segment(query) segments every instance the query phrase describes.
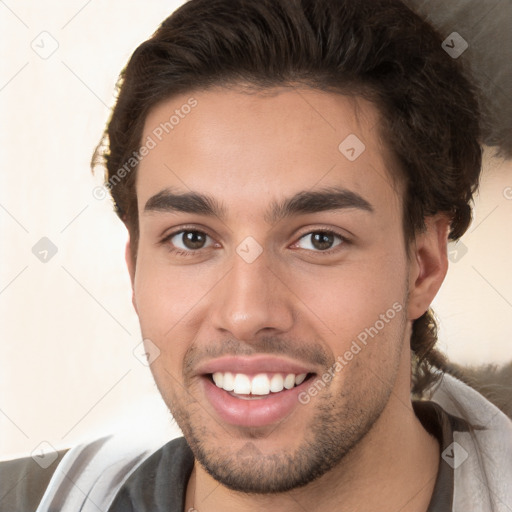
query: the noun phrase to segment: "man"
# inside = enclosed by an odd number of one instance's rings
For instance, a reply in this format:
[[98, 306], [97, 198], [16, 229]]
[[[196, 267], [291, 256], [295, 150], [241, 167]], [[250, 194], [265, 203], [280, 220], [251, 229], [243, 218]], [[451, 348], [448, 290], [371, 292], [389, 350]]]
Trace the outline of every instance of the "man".
[[166, 20], [152, 38], [137, 48], [120, 80], [119, 97], [97, 156], [105, 159], [106, 183], [131, 237], [125, 254], [133, 286], [133, 299], [157, 387], [185, 436], [164, 445], [135, 447], [109, 438], [68, 451], [56, 469], [37, 510], [181, 511], [280, 510], [480, 511], [509, 510], [512, 505], [512, 428], [510, 420], [469, 386], [443, 373], [447, 363], [435, 348], [436, 328], [430, 305], [447, 271], [446, 244], [461, 237], [471, 221], [470, 201], [477, 186], [481, 164], [478, 107], [473, 90], [433, 29], [397, 0], [264, 0], [191, 0]]

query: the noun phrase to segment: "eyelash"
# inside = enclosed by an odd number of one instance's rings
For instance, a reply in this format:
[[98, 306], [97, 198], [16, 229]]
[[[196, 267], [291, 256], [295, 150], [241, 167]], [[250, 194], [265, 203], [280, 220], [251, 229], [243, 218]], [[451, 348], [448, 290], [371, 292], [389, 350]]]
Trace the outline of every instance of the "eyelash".
[[174, 231], [167, 235], [161, 240], [160, 245], [166, 246], [170, 253], [180, 257], [188, 257], [195, 256], [199, 253], [205, 249], [189, 250], [185, 250], [174, 247], [170, 242], [172, 238], [179, 234], [190, 232], [199, 233], [204, 235], [209, 238], [213, 240], [213, 238], [206, 231], [199, 229], [191, 227], [183, 227], [179, 229]]
[[[184, 227], [174, 231], [167, 235], [161, 240], [160, 245], [166, 245], [168, 249], [171, 253], [180, 257], [188, 257], [195, 256], [203, 250], [209, 248], [203, 248], [195, 250], [188, 250], [186, 251], [175, 247], [170, 244], [170, 240], [176, 235], [188, 232], [193, 232], [205, 235], [206, 236], [213, 240], [213, 238], [205, 231], [195, 228], [188, 228]], [[320, 233], [332, 235], [340, 239], [340, 243], [333, 247], [324, 251], [316, 250], [318, 251], [312, 251], [308, 249], [302, 249], [307, 251], [324, 255], [329, 255], [340, 250], [340, 247], [350, 244], [350, 240], [336, 231], [328, 228], [320, 228], [322, 229], [310, 230], [303, 233], [297, 237], [297, 241], [291, 245], [295, 245], [303, 238], [311, 234]]]
[[332, 235], [340, 239], [340, 243], [329, 249], [321, 251], [320, 249], [315, 251], [307, 249], [302, 249], [311, 253], [325, 255], [329, 255], [337, 252], [342, 249], [342, 247], [349, 244], [350, 242], [345, 236], [336, 231], [332, 229], [326, 228], [321, 228], [307, 231], [298, 236], [297, 240], [293, 245], [298, 244], [301, 239], [309, 235], [317, 233]]

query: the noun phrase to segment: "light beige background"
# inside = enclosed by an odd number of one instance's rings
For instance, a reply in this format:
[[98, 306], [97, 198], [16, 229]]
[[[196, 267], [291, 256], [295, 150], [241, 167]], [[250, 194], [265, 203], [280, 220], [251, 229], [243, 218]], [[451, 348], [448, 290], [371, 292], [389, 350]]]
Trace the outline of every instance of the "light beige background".
[[[109, 199], [97, 200], [92, 193], [101, 180], [89, 174], [89, 161], [111, 108], [117, 74], [137, 45], [181, 2], [158, 0], [144, 3], [136, 0], [16, 2], [12, 0], [0, 3], [0, 89], [1, 131], [0, 216], [1, 242], [0, 295], [0, 458], [31, 453], [43, 440], [60, 449], [127, 424], [132, 428], [165, 422], [176, 432], [169, 415], [159, 398], [148, 370], [132, 352], [141, 341], [136, 317], [132, 309], [129, 282], [124, 265], [125, 230], [114, 214]], [[475, 221], [463, 241], [468, 251], [453, 264], [435, 305], [441, 320], [441, 347], [456, 361], [466, 363], [503, 362], [511, 358], [509, 321], [512, 311], [512, 166], [487, 157], [481, 196], [477, 198]], [[32, 252], [32, 248], [42, 237], [48, 237], [58, 248], [57, 254], [44, 264]], [[58, 48], [49, 58], [41, 58], [34, 49], [45, 56], [58, 42]]]

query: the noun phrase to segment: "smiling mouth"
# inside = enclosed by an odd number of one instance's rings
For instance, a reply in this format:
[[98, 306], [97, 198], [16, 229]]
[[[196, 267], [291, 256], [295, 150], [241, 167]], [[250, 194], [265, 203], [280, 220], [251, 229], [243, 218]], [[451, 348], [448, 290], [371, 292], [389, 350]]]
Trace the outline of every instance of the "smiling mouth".
[[299, 374], [291, 373], [286, 374], [282, 373], [261, 373], [254, 375], [248, 375], [243, 373], [221, 372], [206, 375], [216, 387], [224, 390], [234, 397], [246, 400], [261, 399], [284, 392], [300, 385], [315, 375], [312, 373], [303, 373]]

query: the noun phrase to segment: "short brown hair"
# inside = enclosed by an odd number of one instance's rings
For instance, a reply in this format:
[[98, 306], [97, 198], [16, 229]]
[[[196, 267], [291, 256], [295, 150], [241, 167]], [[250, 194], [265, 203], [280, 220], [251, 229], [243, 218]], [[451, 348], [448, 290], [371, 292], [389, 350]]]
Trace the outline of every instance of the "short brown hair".
[[[93, 162], [102, 161], [106, 167], [106, 184], [110, 189], [118, 214], [130, 231], [134, 257], [138, 240], [138, 218], [135, 182], [137, 158], [128, 169], [126, 164], [140, 148], [143, 126], [149, 111], [162, 101], [175, 95], [219, 85], [246, 84], [263, 89], [286, 85], [298, 85], [366, 98], [375, 104], [381, 115], [381, 132], [398, 165], [393, 171], [405, 184], [403, 216], [406, 241], [424, 228], [424, 218], [442, 211], [451, 217], [450, 239], [459, 239], [471, 222], [471, 199], [478, 185], [481, 163], [479, 110], [474, 89], [465, 77], [459, 63], [442, 50], [441, 39], [433, 28], [398, 0], [190, 0], [166, 19], [152, 37], [138, 47], [120, 76], [117, 101]], [[432, 366], [443, 367], [443, 358], [434, 348], [437, 338], [435, 321], [430, 310], [414, 322], [411, 347], [415, 355], [413, 373], [414, 391], [419, 394], [432, 382]]]

